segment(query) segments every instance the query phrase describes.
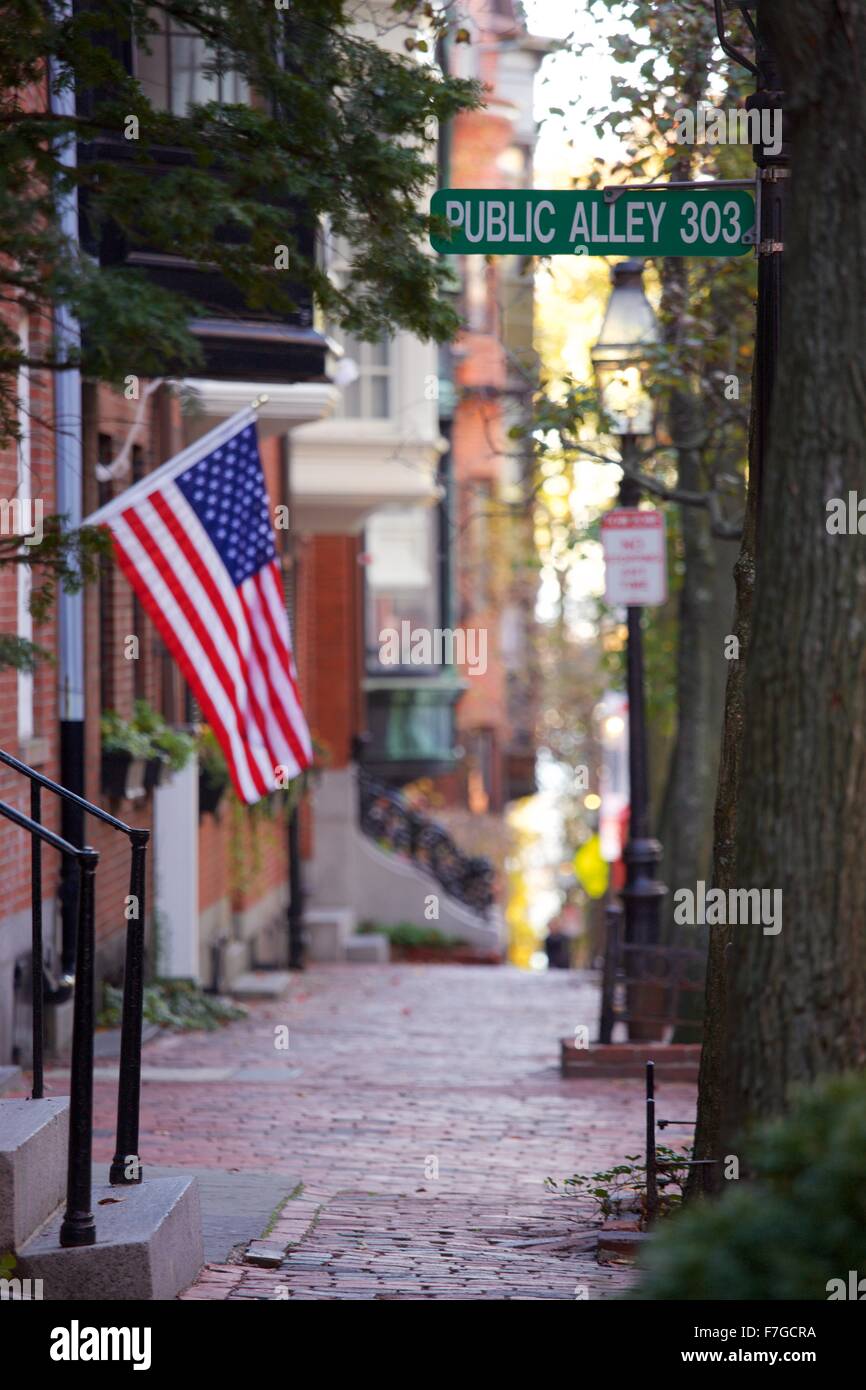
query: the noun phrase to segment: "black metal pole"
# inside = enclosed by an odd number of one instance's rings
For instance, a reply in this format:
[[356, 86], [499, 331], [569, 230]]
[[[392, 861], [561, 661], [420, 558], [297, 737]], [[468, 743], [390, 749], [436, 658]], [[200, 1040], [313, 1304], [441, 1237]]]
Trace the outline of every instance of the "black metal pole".
[[94, 880], [99, 857], [97, 851], [85, 846], [78, 854], [79, 872], [77, 950], [70, 1087], [70, 1117], [67, 1184], [67, 1204], [60, 1232], [60, 1244], [64, 1247], [88, 1246], [95, 1243], [96, 1235], [92, 1206], [91, 1169], [93, 1096], [94, 978], [95, 935], [94, 924]]
[[[63, 855], [58, 893], [61, 912], [61, 989], [66, 991], [61, 997], [68, 998], [75, 976], [76, 964], [78, 866], [72, 855]], [[59, 726], [60, 754], [60, 785], [83, 798], [85, 791], [84, 719], [61, 719]], [[63, 838], [77, 847], [84, 844], [84, 810], [79, 804], [64, 798], [61, 807], [60, 831]]]
[[146, 856], [149, 834], [148, 830], [133, 830], [131, 837], [130, 897], [133, 913], [127, 924], [118, 1096], [116, 1147], [110, 1170], [110, 1182], [114, 1185], [141, 1183], [143, 1175], [139, 1151], [139, 1125], [144, 974], [146, 866]]
[[[630, 800], [629, 834], [623, 855], [626, 867], [626, 884], [622, 893], [625, 912], [625, 939], [628, 944], [655, 945], [660, 936], [660, 907], [668, 888], [656, 878], [662, 855], [662, 845], [649, 834], [648, 750], [645, 707], [643, 648], [641, 625], [642, 608], [629, 606], [627, 610], [628, 636], [627, 664]], [[640, 486], [628, 473], [636, 471], [638, 459], [637, 439], [633, 434], [622, 437], [622, 457], [625, 470], [620, 487], [619, 504], [626, 507], [636, 507], [640, 499]]]
[[300, 839], [299, 807], [295, 807], [290, 815], [288, 830], [290, 897], [288, 913], [288, 964], [290, 970], [303, 970], [305, 966], [305, 949], [303, 925], [303, 898]]
[[[749, 464], [760, 518], [764, 468], [769, 444], [769, 424], [772, 395], [780, 347], [785, 211], [790, 170], [790, 148], [784, 137], [784, 119], [782, 115], [783, 142], [778, 155], [765, 154], [761, 144], [753, 146], [759, 186], [759, 217], [757, 229], [758, 287], [755, 362], [755, 428]], [[783, 111], [784, 95], [777, 65], [767, 42], [759, 5], [755, 22], [756, 90], [746, 103], [749, 109]]]
[[[31, 1098], [40, 1100], [44, 1095], [44, 980], [43, 957], [42, 884], [42, 842], [38, 835], [31, 833], [31, 962], [32, 1036], [32, 1085]], [[37, 782], [30, 782], [31, 819], [41, 825], [41, 788]]]
[[623, 910], [619, 903], [614, 902], [608, 904], [605, 911], [606, 931], [605, 951], [602, 980], [599, 1040], [600, 1044], [609, 1045], [612, 1041], [612, 1033], [616, 1018], [615, 1007], [615, 996], [620, 957], [620, 935]]
[[[305, 969], [305, 946], [303, 922], [303, 902], [302, 863], [300, 847], [300, 798], [288, 816], [287, 839], [289, 878], [289, 901], [287, 915], [287, 953], [289, 970]], [[294, 641], [296, 633], [297, 587], [297, 559], [292, 520], [291, 475], [291, 449], [289, 437], [285, 434], [281, 440], [281, 465], [282, 499], [288, 511], [289, 524], [285, 531], [284, 560], [283, 570], [286, 604]]]
[[648, 1061], [646, 1065], [646, 1222], [650, 1225], [657, 1215], [658, 1207], [656, 1140], [655, 1132], [656, 1128], [654, 1086], [654, 1062]]

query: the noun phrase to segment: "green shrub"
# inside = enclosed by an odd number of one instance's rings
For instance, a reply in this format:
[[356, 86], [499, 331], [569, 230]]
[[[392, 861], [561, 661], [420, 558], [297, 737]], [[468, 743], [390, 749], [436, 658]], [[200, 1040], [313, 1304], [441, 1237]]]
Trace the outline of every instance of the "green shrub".
[[137, 699], [134, 705], [132, 727], [149, 738], [152, 746], [151, 756], [161, 757], [173, 772], [180, 771], [189, 761], [196, 749], [196, 741], [192, 735], [175, 729], [145, 700]]
[[181, 771], [193, 754], [197, 745], [193, 737], [171, 727], [146, 700], [135, 700], [133, 719], [127, 722], [114, 710], [105, 711], [101, 719], [102, 748], [107, 752], [124, 752], [135, 758], [147, 760], [161, 759], [173, 771]]
[[[182, 979], [158, 980], [144, 989], [143, 1008], [144, 1021], [169, 1029], [188, 1031], [196, 1030], [213, 1031], [230, 1022], [247, 1017], [247, 1011], [216, 995], [206, 994], [194, 981]], [[105, 982], [103, 986], [103, 1006], [97, 1020], [98, 1026], [109, 1028], [120, 1027], [122, 1015], [122, 989]]]
[[136, 729], [130, 722], [125, 720], [113, 710], [108, 710], [103, 713], [100, 723], [102, 748], [106, 753], [125, 753], [136, 759], [148, 759], [153, 755], [150, 737]]
[[850, 1269], [866, 1274], [866, 1077], [854, 1075], [827, 1080], [797, 1095], [790, 1115], [757, 1127], [744, 1147], [752, 1177], [731, 1182], [718, 1200], [696, 1201], [659, 1226], [645, 1258], [645, 1276], [634, 1297], [659, 1300], [827, 1300], [829, 1280], [847, 1280]]
[[[560, 1195], [589, 1198], [597, 1203], [602, 1217], [614, 1216], [624, 1205], [627, 1209], [639, 1211], [644, 1221], [646, 1210], [646, 1165], [638, 1155], [624, 1155], [627, 1161], [590, 1175], [575, 1174], [558, 1182], [550, 1176], [545, 1178], [545, 1188]], [[661, 1168], [657, 1175], [658, 1209], [662, 1214], [667, 1214], [679, 1206], [688, 1172], [687, 1161], [689, 1154], [656, 1144], [656, 1159]]]
[[392, 945], [405, 948], [412, 947], [431, 947], [454, 948], [465, 944], [461, 939], [448, 936], [435, 927], [417, 925], [410, 922], [403, 922], [389, 926], [369, 920], [360, 922], [358, 930], [360, 934], [384, 934]]
[[200, 730], [197, 741], [198, 756], [200, 769], [215, 783], [220, 786], [228, 786], [230, 779], [230, 775], [227, 761], [220, 745], [209, 726], [204, 725]]

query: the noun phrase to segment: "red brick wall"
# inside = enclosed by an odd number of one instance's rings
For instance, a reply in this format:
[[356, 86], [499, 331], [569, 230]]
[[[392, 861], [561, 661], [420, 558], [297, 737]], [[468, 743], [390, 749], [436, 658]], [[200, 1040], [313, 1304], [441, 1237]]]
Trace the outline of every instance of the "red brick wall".
[[[52, 776], [57, 770], [57, 728], [56, 667], [42, 661], [34, 675], [34, 746], [21, 746], [18, 736], [18, 676], [14, 670], [0, 669], [0, 748], [21, 759], [38, 758], [41, 770]], [[44, 518], [55, 512], [53, 449], [53, 386], [51, 373], [34, 371], [30, 375], [30, 460], [32, 476], [32, 500], [42, 502]], [[30, 842], [27, 833], [0, 817], [0, 862], [4, 866], [0, 914], [4, 916], [29, 907], [30, 898]], [[17, 629], [18, 601], [18, 572], [15, 564], [0, 565], [0, 631], [14, 635]], [[0, 450], [0, 497], [10, 501], [18, 495], [18, 445], [13, 440]], [[30, 806], [29, 783], [0, 765], [0, 799], [29, 814]], [[58, 855], [47, 846], [43, 851], [43, 893], [50, 898], [57, 882]], [[36, 358], [50, 347], [46, 322], [34, 319], [30, 327], [30, 355]], [[46, 623], [34, 630], [33, 641], [53, 652], [56, 644], [56, 623], [52, 614]], [[52, 829], [60, 830], [56, 797], [43, 794], [43, 822]], [[4, 322], [18, 332], [19, 316], [16, 306], [4, 305], [0, 307]]]
[[199, 827], [199, 908], [201, 913], [228, 897], [234, 910], [239, 911], [252, 905], [286, 882], [288, 874], [287, 823], [283, 812], [275, 812], [272, 819], [262, 812], [252, 815], [242, 809], [226, 795], [222, 800], [215, 815], [202, 816]]
[[[362, 689], [363, 667], [362, 581], [359, 561], [361, 538], [338, 535], [303, 537], [296, 542], [295, 555], [296, 614], [294, 638], [301, 693], [310, 729], [327, 750], [326, 765], [335, 769], [345, 767], [351, 758], [353, 738], [365, 728], [364, 702]], [[301, 855], [307, 860], [313, 855], [315, 826], [308, 799], [301, 811]]]
[[300, 655], [309, 723], [330, 751], [329, 766], [342, 768], [350, 761], [352, 738], [364, 728], [362, 685], [363, 670], [362, 653], [360, 538], [338, 535], [312, 537], [304, 547], [298, 621]]
[[[111, 564], [102, 585], [91, 586], [86, 597], [87, 698], [87, 795], [101, 803], [99, 718], [101, 689], [105, 686], [113, 708], [126, 718], [132, 713], [137, 679], [142, 696], [169, 718], [184, 721], [184, 684], [153, 626], [140, 609], [135, 623], [132, 590], [119, 569]], [[202, 912], [227, 897], [238, 911], [258, 900], [287, 879], [287, 858], [283, 821], [256, 820], [254, 850], [244, 811], [232, 813], [231, 803], [224, 797], [216, 819], [206, 815], [199, 823], [199, 907]], [[122, 909], [130, 862], [123, 837], [96, 826], [90, 840], [101, 853], [97, 898], [97, 934], [102, 945], [125, 930]], [[100, 435], [112, 438], [112, 455], [118, 452], [134, 419], [137, 404], [101, 388], [88, 392], [85, 433], [86, 511], [98, 506], [98, 490], [94, 474]], [[145, 472], [150, 472], [184, 445], [178, 405], [162, 391], [151, 397], [146, 425], [139, 437]], [[262, 440], [261, 454], [272, 502], [279, 497], [279, 441]], [[152, 826], [152, 802], [150, 798], [108, 807], [129, 824]], [[124, 657], [124, 639], [134, 632], [139, 638], [139, 662]], [[115, 485], [119, 490], [132, 482], [129, 473]], [[147, 898], [152, 903], [152, 865]]]
[[[152, 826], [153, 811], [151, 798], [108, 804], [101, 787], [101, 744], [99, 724], [103, 698], [124, 717], [131, 716], [136, 690], [173, 721], [184, 721], [184, 683], [143, 611], [134, 612], [132, 590], [116, 565], [108, 563], [102, 580], [85, 590], [85, 795], [131, 825]], [[217, 820], [205, 816], [200, 824], [200, 906], [202, 910], [230, 895], [238, 909], [250, 905], [287, 880], [286, 821], [257, 819], [254, 830], [234, 828], [229, 804], [225, 800]], [[129, 880], [129, 849], [126, 837], [88, 818], [87, 839], [100, 853], [96, 901], [98, 943], [113, 963], [120, 955], [125, 927], [123, 908]], [[119, 451], [135, 419], [137, 404], [103, 387], [85, 386], [83, 391], [84, 515], [101, 503], [94, 469], [101, 452], [113, 458]], [[50, 428], [53, 381], [48, 373], [34, 373], [31, 384], [33, 412], [31, 455], [35, 495], [43, 499], [45, 516], [54, 510], [54, 441]], [[151, 472], [184, 444], [178, 404], [160, 391], [149, 400], [145, 425], [138, 438], [144, 472]], [[0, 820], [0, 852], [4, 868], [2, 914], [12, 913], [29, 905], [29, 841], [25, 833]], [[37, 671], [35, 691], [35, 735], [46, 742], [42, 771], [59, 776], [56, 679], [56, 666], [45, 663]], [[0, 747], [25, 758], [35, 750], [19, 748], [17, 736], [17, 678], [15, 672], [0, 672]], [[17, 579], [12, 566], [1, 566], [0, 577], [0, 631], [15, 632], [17, 610]], [[262, 442], [262, 457], [272, 501], [281, 500], [279, 444], [274, 438]], [[16, 448], [0, 450], [0, 497], [14, 498], [17, 478]], [[15, 776], [0, 769], [0, 798], [27, 810], [29, 793]], [[46, 897], [56, 890], [56, 855], [48, 849], [44, 852]], [[56, 652], [56, 623], [53, 616], [33, 638]], [[232, 873], [232, 855], [244, 840], [248, 873]], [[130, 660], [124, 655], [124, 639], [133, 633], [139, 637], [139, 660]], [[46, 793], [46, 823], [59, 829], [57, 810]], [[148, 904], [153, 905], [152, 850], [147, 888]], [[133, 481], [129, 473], [112, 485], [118, 493]]]

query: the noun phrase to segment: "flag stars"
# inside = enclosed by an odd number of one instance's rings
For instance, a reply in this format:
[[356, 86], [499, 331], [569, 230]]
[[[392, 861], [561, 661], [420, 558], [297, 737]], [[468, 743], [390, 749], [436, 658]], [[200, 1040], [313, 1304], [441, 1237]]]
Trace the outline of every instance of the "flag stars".
[[178, 486], [195, 512], [236, 584], [241, 583], [274, 559], [276, 554], [268, 499], [253, 426], [249, 426], [230, 441], [194, 465], [177, 479]]

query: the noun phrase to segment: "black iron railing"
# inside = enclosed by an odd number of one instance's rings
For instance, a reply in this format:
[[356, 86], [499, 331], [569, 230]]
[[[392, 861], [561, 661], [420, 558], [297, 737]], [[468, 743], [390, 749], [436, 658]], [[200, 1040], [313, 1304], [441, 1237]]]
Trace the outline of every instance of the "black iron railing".
[[706, 956], [700, 949], [659, 943], [651, 944], [625, 941], [624, 913], [620, 904], [612, 903], [605, 912], [606, 942], [602, 979], [599, 1041], [603, 1044], [611, 1044], [614, 1024], [619, 1021], [654, 1027], [659, 1040], [670, 1029], [682, 1026], [701, 1028], [699, 1009], [690, 1011], [686, 1002], [688, 996], [704, 997]]
[[62, 1246], [87, 1245], [95, 1243], [91, 1182], [95, 934], [95, 875], [100, 855], [88, 846], [74, 846], [42, 824], [42, 789], [50, 791], [128, 838], [131, 852], [130, 887], [125, 906], [126, 932], [116, 1143], [110, 1174], [111, 1184], [137, 1183], [143, 1178], [138, 1150], [142, 1021], [143, 1013], [146, 853], [150, 830], [132, 827], [0, 749], [0, 762], [30, 780], [30, 815], [0, 801], [0, 815], [28, 832], [31, 838], [31, 911], [33, 998], [32, 1041], [33, 1082], [32, 1097], [39, 1100], [44, 1094], [43, 922], [42, 917], [42, 845], [46, 843], [76, 862], [78, 871], [78, 895], [70, 1097], [70, 1120], [66, 1210], [60, 1236]]
[[687, 1159], [683, 1156], [672, 1159], [658, 1159], [655, 1130], [675, 1126], [694, 1128], [695, 1120], [684, 1121], [656, 1118], [655, 1081], [655, 1065], [653, 1061], [648, 1061], [645, 1068], [646, 1086], [646, 1207], [645, 1212], [647, 1225], [651, 1225], [659, 1214], [661, 1199], [659, 1189], [660, 1175], [664, 1182], [670, 1170], [710, 1167], [717, 1163], [717, 1159]]
[[444, 827], [415, 809], [403, 795], [359, 770], [360, 825], [363, 832], [385, 848], [407, 857], [421, 869], [432, 876], [448, 894], [483, 916], [487, 913], [493, 901], [493, 866], [486, 857], [466, 855], [455, 843]]

